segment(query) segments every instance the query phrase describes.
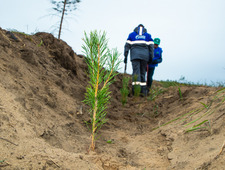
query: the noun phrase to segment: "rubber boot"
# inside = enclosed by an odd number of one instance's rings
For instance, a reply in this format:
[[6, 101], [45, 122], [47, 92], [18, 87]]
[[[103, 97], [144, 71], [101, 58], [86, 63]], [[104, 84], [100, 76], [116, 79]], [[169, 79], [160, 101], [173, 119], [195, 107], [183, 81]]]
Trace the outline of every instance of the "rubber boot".
[[142, 97], [146, 97], [147, 95], [147, 87], [145, 86], [141, 86], [141, 95]]

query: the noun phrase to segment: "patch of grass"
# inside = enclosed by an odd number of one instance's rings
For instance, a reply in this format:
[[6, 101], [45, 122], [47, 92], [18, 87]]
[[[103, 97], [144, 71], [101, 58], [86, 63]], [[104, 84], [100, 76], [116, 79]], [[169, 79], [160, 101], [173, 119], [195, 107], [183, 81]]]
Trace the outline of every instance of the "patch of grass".
[[183, 97], [181, 90], [181, 86], [190, 86], [190, 84], [178, 83], [180, 82], [174, 81], [160, 81], [160, 82], [162, 86], [162, 87], [167, 88], [172, 87], [176, 87], [178, 91], [179, 96], [182, 101]]
[[153, 130], [155, 130], [161, 127], [165, 126], [174, 122], [186, 116], [190, 116], [191, 115], [196, 114], [202, 111], [202, 109], [200, 108], [196, 108], [198, 109], [194, 109], [189, 112], [182, 115], [178, 117], [163, 124], [157, 127], [153, 128]]
[[[194, 125], [194, 126], [187, 129], [186, 130], [185, 132], [187, 133], [188, 132], [195, 131], [196, 130], [205, 129], [209, 131], [211, 133], [212, 133], [210, 121], [209, 120], [205, 120], [199, 123], [200, 124]], [[204, 124], [207, 126], [200, 126]]]
[[164, 88], [168, 88], [172, 86], [173, 87], [178, 85], [176, 84], [180, 84], [176, 81], [166, 80], [168, 81], [159, 81], [162, 87]]
[[176, 85], [185, 86], [201, 86], [216, 87], [225, 87], [225, 82], [215, 82], [211, 81], [210, 83], [203, 82], [205, 83], [196, 82], [195, 84], [195, 82], [187, 81], [184, 76], [181, 76], [179, 80], [178, 81], [174, 80], [159, 81], [162, 85], [163, 87], [167, 88], [171, 86], [178, 86]]
[[154, 86], [150, 89], [149, 96], [148, 95], [147, 99], [152, 101], [156, 99], [156, 97], [163, 93], [164, 92], [166, 91], [162, 88], [157, 86], [158, 87]]
[[7, 30], [13, 33], [17, 33], [22, 35], [28, 40], [34, 42], [34, 39], [33, 41], [32, 36], [26, 33], [19, 31], [15, 29], [10, 29], [12, 30], [9, 29]]
[[9, 31], [13, 33], [17, 33], [25, 36], [31, 36], [29, 34], [19, 31], [15, 29], [6, 29]]
[[[156, 127], [152, 130], [155, 130], [161, 127], [165, 126], [174, 122], [182, 118], [185, 118], [180, 122], [188, 122], [183, 125], [183, 127], [187, 127], [187, 130], [186, 128], [185, 132], [190, 132], [202, 129], [206, 129], [207, 130], [211, 133], [212, 132], [211, 128], [212, 129], [210, 121], [208, 119], [202, 120], [201, 119], [214, 113], [220, 106], [224, 104], [225, 100], [225, 88], [223, 88], [217, 91], [216, 92], [212, 100], [209, 103], [211, 104], [206, 104], [201, 102], [202, 107], [200, 107], [196, 109], [191, 110], [191, 111], [180, 116], [157, 127]], [[195, 116], [198, 115], [198, 117], [193, 120], [192, 121], [193, 116]], [[188, 126], [192, 125], [189, 128]]]

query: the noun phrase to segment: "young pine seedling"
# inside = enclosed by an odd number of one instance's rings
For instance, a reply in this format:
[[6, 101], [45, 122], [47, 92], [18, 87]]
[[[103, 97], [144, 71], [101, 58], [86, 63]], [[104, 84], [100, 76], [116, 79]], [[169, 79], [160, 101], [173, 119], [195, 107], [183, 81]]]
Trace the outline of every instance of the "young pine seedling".
[[121, 61], [119, 61], [119, 55], [118, 50], [114, 49], [110, 51], [108, 48], [108, 42], [106, 38], [106, 34], [104, 31], [103, 33], [95, 31], [91, 31], [89, 37], [85, 31], [85, 36], [83, 40], [85, 44], [82, 47], [84, 51], [86, 58], [86, 62], [88, 66], [88, 75], [90, 80], [86, 90], [84, 102], [90, 107], [91, 125], [91, 145], [90, 147], [93, 151], [95, 148], [95, 143], [97, 132], [102, 126], [106, 121], [105, 116], [106, 118], [106, 108], [109, 103], [110, 95], [109, 87], [112, 82], [113, 78], [118, 74], [117, 70], [119, 69], [119, 65]]
[[129, 78], [127, 77], [123, 77], [122, 84], [122, 88], [120, 89], [121, 95], [122, 96], [121, 101], [123, 106], [127, 103], [127, 99], [129, 92], [128, 86], [129, 82]]
[[[133, 89], [134, 93], [133, 91], [135, 97], [139, 97], [141, 92], [141, 86], [139, 85], [133, 85]], [[136, 82], [138, 78], [138, 75], [134, 75], [133, 80], [134, 78], [134, 82]]]

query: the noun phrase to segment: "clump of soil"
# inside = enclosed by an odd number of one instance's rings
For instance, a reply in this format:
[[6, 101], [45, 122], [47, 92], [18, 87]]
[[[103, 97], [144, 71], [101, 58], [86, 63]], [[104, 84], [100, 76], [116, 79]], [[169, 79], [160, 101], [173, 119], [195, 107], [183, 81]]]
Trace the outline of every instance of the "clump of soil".
[[[153, 100], [129, 96], [127, 105], [123, 106], [121, 102], [122, 73], [115, 78], [115, 83], [111, 85], [112, 97], [107, 112], [107, 122], [99, 131], [99, 137], [96, 143], [96, 148], [94, 152], [89, 150], [90, 142], [90, 132], [85, 123], [91, 119], [88, 108], [83, 102], [88, 80], [86, 72], [87, 66], [82, 55], [77, 55], [66, 42], [56, 39], [53, 35], [46, 33], [37, 33], [33, 35], [8, 32], [0, 28], [0, 149], [0, 169], [7, 169], [113, 169], [214, 169], [223, 169], [225, 164], [224, 142], [225, 138], [225, 105], [221, 102], [221, 98], [214, 98], [219, 94], [215, 92], [220, 88], [201, 86], [180, 86], [182, 97], [176, 87], [167, 88]], [[206, 126], [207, 128], [185, 133], [187, 123], [192, 121], [205, 114], [202, 120], [207, 119]], [[206, 106], [210, 106], [184, 120], [184, 117], [166, 125], [162, 125], [191, 111]], [[154, 81], [153, 86], [164, 89], [159, 82]], [[154, 130], [157, 126], [162, 126]]]

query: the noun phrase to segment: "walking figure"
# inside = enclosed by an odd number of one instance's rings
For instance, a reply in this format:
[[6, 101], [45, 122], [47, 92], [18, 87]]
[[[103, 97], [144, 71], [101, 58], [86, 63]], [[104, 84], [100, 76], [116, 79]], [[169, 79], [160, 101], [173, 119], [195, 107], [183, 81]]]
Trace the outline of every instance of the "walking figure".
[[148, 65], [147, 74], [147, 90], [149, 91], [151, 87], [153, 80], [153, 76], [155, 68], [156, 67], [159, 65], [157, 64], [162, 62], [162, 52], [163, 52], [162, 48], [159, 47], [160, 43], [160, 39], [159, 38], [155, 38], [154, 41], [154, 57], [151, 63], [151, 64]]
[[147, 33], [147, 31], [145, 27], [141, 24], [136, 27], [132, 33], [130, 33], [126, 42], [124, 49], [124, 62], [126, 65], [129, 51], [130, 51], [130, 59], [132, 63], [132, 67], [133, 71], [132, 76], [132, 93], [134, 96], [134, 87], [138, 86], [141, 90], [140, 92], [142, 96], [146, 96], [147, 94], [147, 90], [145, 77], [147, 65], [149, 62], [150, 64], [152, 60], [154, 55], [154, 45], [153, 40], [151, 36], [151, 34]]

